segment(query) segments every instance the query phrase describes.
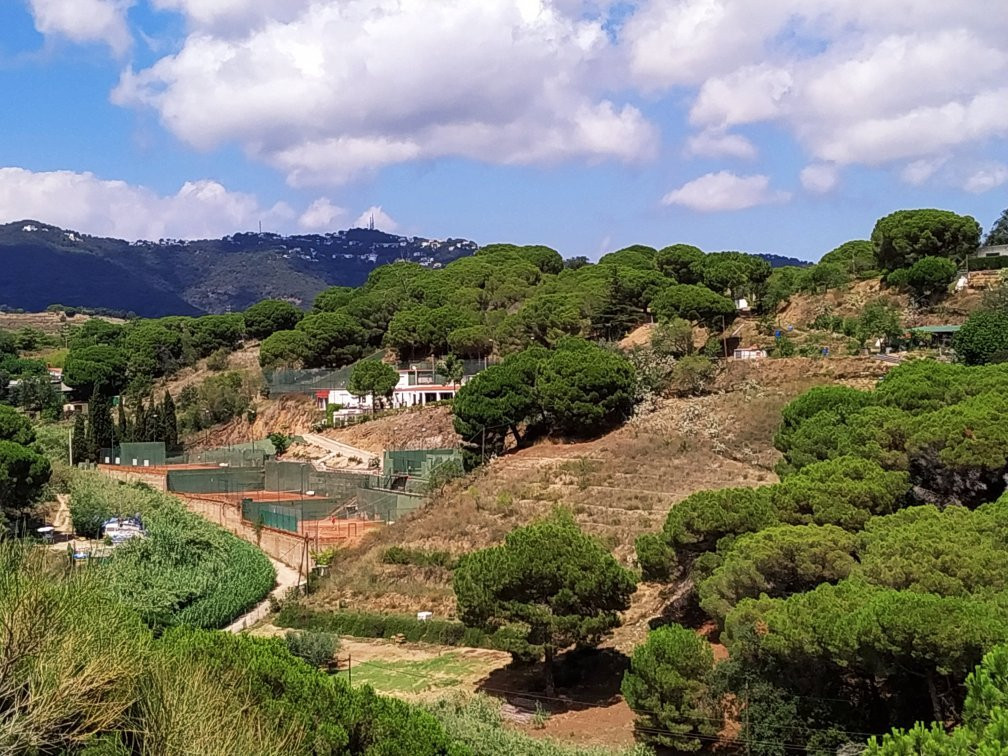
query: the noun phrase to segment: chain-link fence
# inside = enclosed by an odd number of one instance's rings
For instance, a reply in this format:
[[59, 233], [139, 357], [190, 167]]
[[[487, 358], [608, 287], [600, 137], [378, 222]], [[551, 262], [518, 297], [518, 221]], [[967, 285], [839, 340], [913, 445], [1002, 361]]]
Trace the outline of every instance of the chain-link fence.
[[219, 467], [215, 468], [167, 470], [167, 490], [178, 493], [199, 494], [227, 494], [251, 491], [262, 491], [264, 487], [264, 469], [255, 467]]

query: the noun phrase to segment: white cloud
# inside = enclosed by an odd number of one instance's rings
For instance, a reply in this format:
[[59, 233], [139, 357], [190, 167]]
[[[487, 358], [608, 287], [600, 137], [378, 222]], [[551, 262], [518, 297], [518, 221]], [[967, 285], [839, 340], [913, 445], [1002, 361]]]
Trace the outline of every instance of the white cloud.
[[804, 189], [817, 194], [822, 194], [828, 192], [835, 187], [839, 179], [839, 172], [836, 166], [828, 163], [817, 163], [806, 166], [800, 173], [800, 180]]
[[1005, 86], [1008, 58], [1003, 42], [1008, 32], [1008, 13], [995, 13], [983, 2], [941, 3], [930, 0], [891, 0], [887, 3], [852, 0], [644, 0], [622, 34], [629, 70], [639, 87], [660, 92], [686, 87], [691, 123], [704, 129], [770, 121], [788, 129], [816, 162], [875, 165], [936, 157], [954, 150], [958, 155], [982, 152], [988, 140], [1008, 137], [1008, 90]]
[[381, 206], [372, 206], [363, 212], [352, 225], [352, 227], [359, 228], [367, 228], [372, 219], [376, 229], [389, 233], [393, 233], [398, 229], [399, 224], [385, 212]]
[[918, 159], [906, 165], [901, 172], [901, 178], [904, 182], [914, 186], [918, 186], [923, 184], [929, 180], [947, 161], [948, 157], [941, 157], [932, 159]]
[[744, 67], [725, 76], [708, 79], [703, 85], [690, 112], [690, 121], [695, 124], [720, 126], [724, 127], [769, 119], [779, 112], [782, 100], [791, 92], [793, 81], [791, 73], [784, 69], [762, 64]]
[[230, 191], [215, 181], [205, 180], [186, 182], [176, 194], [164, 196], [144, 187], [113, 180], [103, 180], [90, 173], [77, 173], [68, 171], [34, 172], [15, 167], [0, 168], [0, 217], [6, 222], [30, 218], [95, 235], [127, 239], [190, 238], [211, 238], [256, 228], [259, 221], [272, 226], [289, 222], [295, 213], [282, 202], [265, 209], [253, 195]]
[[709, 173], [691, 181], [665, 195], [661, 201], [666, 205], [680, 205], [696, 211], [706, 212], [738, 210], [761, 205], [787, 201], [791, 197], [787, 192], [771, 190], [769, 177], [765, 175], [740, 176], [728, 171], [721, 171], [716, 173]]
[[750, 140], [740, 134], [726, 133], [717, 129], [712, 130], [706, 130], [688, 139], [686, 147], [687, 154], [708, 157], [732, 157], [746, 159], [754, 159], [757, 155], [757, 150]]
[[325, 232], [332, 231], [335, 227], [346, 215], [346, 210], [332, 203], [328, 198], [323, 197], [315, 200], [298, 219], [298, 225], [306, 231]]
[[118, 55], [124, 54], [132, 45], [132, 39], [127, 23], [126, 13], [133, 4], [133, 0], [29, 0], [29, 8], [33, 16], [36, 28], [41, 34], [62, 36], [78, 43], [90, 43], [94, 42], [106, 44]]
[[977, 194], [985, 192], [998, 187], [1008, 181], [1008, 165], [1000, 163], [995, 163], [984, 167], [971, 174], [966, 180], [963, 187], [966, 191]]
[[787, 16], [787, 2], [781, 0], [662, 0], [650, 0], [641, 7], [625, 25], [624, 30], [631, 70], [638, 82], [650, 88], [701, 84], [710, 77], [728, 73], [750, 61], [762, 59], [767, 41]]
[[156, 9], [177, 11], [185, 15], [193, 29], [212, 29], [215, 33], [227, 36], [239, 35], [272, 19], [287, 21], [293, 19], [308, 4], [308, 0], [257, 0], [253, 2], [246, 0], [152, 0], [152, 4]]
[[439, 3], [397, 0], [318, 0], [309, 2], [250, 4], [231, 0], [158, 0], [160, 6], [184, 10], [192, 31], [179, 52], [141, 70], [124, 72], [113, 95], [114, 103], [154, 107], [166, 127], [187, 143], [205, 150], [233, 140], [243, 145], [247, 153], [280, 169], [294, 185], [333, 185], [393, 163], [455, 155], [498, 164], [542, 163], [565, 159], [640, 161], [656, 153], [658, 131], [636, 107], [607, 99], [605, 83], [617, 66], [616, 52], [600, 23], [555, 5], [552, 0], [451, 0]]

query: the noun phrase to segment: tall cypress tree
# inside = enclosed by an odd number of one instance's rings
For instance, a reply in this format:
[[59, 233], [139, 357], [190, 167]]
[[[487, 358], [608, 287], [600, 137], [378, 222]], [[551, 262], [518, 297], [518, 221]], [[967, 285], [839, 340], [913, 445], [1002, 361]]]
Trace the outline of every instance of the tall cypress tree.
[[137, 406], [134, 414], [133, 431], [133, 440], [137, 442], [142, 442], [146, 440], [147, 415], [143, 397], [138, 396], [137, 401]]
[[162, 409], [151, 394], [149, 398], [148, 409], [147, 441], [158, 441], [163, 440], [164, 425], [162, 415]]
[[96, 387], [89, 403], [88, 415], [89, 419], [89, 442], [90, 450], [97, 459], [101, 449], [110, 448], [112, 444], [114, 431], [110, 402], [109, 398]]
[[79, 412], [75, 415], [70, 445], [72, 460], [75, 465], [81, 462], [88, 461], [88, 437], [85, 422], [85, 417], [83, 413]]
[[166, 391], [162, 403], [162, 419], [164, 427], [164, 435], [163, 439], [167, 449], [173, 451], [178, 448], [179, 441], [178, 434], [178, 425], [175, 404], [170, 392]]
[[117, 409], [118, 418], [116, 432], [117, 439], [120, 443], [132, 440], [132, 436], [131, 429], [126, 416], [123, 403], [121, 396]]

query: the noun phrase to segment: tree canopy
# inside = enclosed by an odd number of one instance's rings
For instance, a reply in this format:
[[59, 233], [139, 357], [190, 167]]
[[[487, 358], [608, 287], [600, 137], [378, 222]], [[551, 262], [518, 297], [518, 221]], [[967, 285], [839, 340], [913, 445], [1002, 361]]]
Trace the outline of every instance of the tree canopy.
[[294, 328], [302, 317], [302, 313], [292, 304], [286, 300], [267, 299], [250, 306], [243, 314], [246, 330], [250, 336], [262, 339], [277, 331], [290, 330]]
[[677, 318], [699, 323], [711, 329], [722, 324], [726, 326], [736, 318], [736, 308], [733, 301], [703, 286], [684, 284], [670, 286], [658, 293], [652, 301], [652, 310], [660, 322], [667, 322]]
[[959, 331], [954, 334], [952, 343], [958, 357], [965, 365], [980, 365], [1008, 361], [1008, 310], [981, 310], [971, 314]]
[[679, 625], [669, 625], [649, 632], [645, 643], [635, 649], [628, 669], [623, 678], [621, 690], [630, 708], [637, 712], [637, 726], [645, 741], [680, 751], [698, 751], [721, 730], [721, 707], [710, 685], [714, 663], [711, 645], [698, 634]]
[[582, 532], [568, 513], [559, 510], [550, 518], [513, 531], [506, 538], [504, 544], [464, 555], [454, 573], [453, 584], [461, 618], [467, 625], [491, 629], [510, 627], [507, 650], [524, 657], [545, 658], [545, 677], [548, 696], [553, 694], [553, 661], [556, 653], [575, 645], [582, 647], [596, 645], [621, 623], [619, 613], [629, 607], [630, 597], [636, 588], [634, 575], [622, 567], [599, 543]]
[[399, 379], [399, 375], [395, 368], [378, 360], [368, 359], [356, 363], [351, 372], [347, 387], [348, 391], [355, 396], [372, 396], [372, 408], [376, 407], [380, 400], [390, 399]]
[[1003, 245], [1008, 244], [1008, 209], [1005, 209], [991, 227], [988, 232], [983, 243], [987, 246]]
[[897, 211], [878, 220], [872, 233], [871, 238], [879, 266], [886, 271], [909, 267], [923, 257], [934, 256], [960, 261], [977, 249], [980, 238], [980, 225], [973, 217], [959, 215], [950, 211], [931, 209]]

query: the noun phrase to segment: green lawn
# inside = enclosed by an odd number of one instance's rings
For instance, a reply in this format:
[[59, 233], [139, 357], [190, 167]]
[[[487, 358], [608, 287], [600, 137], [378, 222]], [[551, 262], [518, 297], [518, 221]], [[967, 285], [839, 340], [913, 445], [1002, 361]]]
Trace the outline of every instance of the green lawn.
[[345, 669], [340, 669], [339, 676], [346, 678], [349, 674], [354, 685], [370, 685], [377, 691], [387, 693], [421, 693], [431, 690], [455, 687], [477, 675], [485, 665], [485, 661], [464, 658], [460, 653], [447, 653], [434, 658], [417, 661], [353, 661], [351, 674]]

